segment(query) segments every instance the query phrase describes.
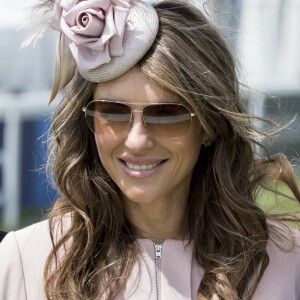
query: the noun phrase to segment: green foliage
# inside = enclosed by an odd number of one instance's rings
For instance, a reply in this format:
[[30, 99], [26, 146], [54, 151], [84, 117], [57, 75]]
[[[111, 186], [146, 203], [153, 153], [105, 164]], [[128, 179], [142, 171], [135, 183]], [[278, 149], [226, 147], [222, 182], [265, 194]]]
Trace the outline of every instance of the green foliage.
[[[300, 204], [295, 198], [291, 190], [285, 185], [281, 183], [272, 183], [269, 188], [276, 190], [281, 194], [277, 194], [273, 192], [263, 188], [260, 189], [257, 199], [257, 205], [267, 213], [272, 214], [284, 213], [295, 212], [300, 212]], [[300, 187], [300, 176], [297, 176], [297, 180]]]

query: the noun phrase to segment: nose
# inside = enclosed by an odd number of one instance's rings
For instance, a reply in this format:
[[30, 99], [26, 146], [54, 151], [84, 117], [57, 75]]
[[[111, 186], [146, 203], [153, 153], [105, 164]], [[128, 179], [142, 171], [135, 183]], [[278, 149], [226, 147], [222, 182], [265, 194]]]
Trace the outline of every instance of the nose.
[[127, 135], [125, 141], [125, 145], [134, 155], [134, 153], [138, 153], [142, 151], [147, 150], [152, 148], [154, 144], [154, 141], [152, 136], [147, 127], [145, 127], [142, 117], [142, 113], [140, 112], [135, 112], [132, 116], [132, 121], [130, 125], [130, 130]]

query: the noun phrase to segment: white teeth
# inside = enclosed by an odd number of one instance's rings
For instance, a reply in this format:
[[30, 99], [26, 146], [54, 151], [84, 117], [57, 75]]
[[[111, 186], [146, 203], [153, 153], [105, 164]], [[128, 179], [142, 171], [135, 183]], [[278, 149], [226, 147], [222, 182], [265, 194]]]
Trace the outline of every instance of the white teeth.
[[127, 167], [133, 170], [139, 171], [142, 170], [150, 170], [157, 166], [158, 164], [159, 163], [149, 164], [140, 165], [129, 163], [130, 162], [126, 162]]

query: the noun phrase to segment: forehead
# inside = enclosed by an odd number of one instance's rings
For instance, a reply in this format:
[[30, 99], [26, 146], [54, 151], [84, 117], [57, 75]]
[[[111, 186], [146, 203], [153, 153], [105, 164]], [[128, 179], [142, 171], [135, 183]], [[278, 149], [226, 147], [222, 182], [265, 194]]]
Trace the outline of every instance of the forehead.
[[105, 82], [98, 83], [96, 88], [94, 92], [94, 99], [102, 99], [119, 100], [123, 102], [136, 103], [146, 103], [169, 102], [176, 102], [180, 101], [179, 97], [175, 94], [163, 88], [158, 85], [152, 80], [146, 77], [139, 69], [133, 68], [121, 76], [113, 80]]

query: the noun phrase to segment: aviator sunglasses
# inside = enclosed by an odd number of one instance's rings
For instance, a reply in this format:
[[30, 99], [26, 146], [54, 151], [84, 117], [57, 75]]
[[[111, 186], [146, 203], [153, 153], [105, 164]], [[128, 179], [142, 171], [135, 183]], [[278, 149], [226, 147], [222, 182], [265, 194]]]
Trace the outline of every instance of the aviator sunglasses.
[[[196, 114], [191, 112], [189, 108], [184, 103], [156, 103], [147, 105], [139, 104], [140, 103], [129, 104], [118, 101], [104, 100], [93, 100], [85, 107], [83, 109], [88, 126], [94, 133], [102, 135], [117, 135], [127, 131], [133, 120], [133, 113], [142, 113], [142, 119], [145, 127], [154, 135], [165, 138], [179, 138], [186, 134], [192, 122], [192, 117], [196, 116]], [[133, 109], [133, 107], [137, 107], [140, 109]]]

